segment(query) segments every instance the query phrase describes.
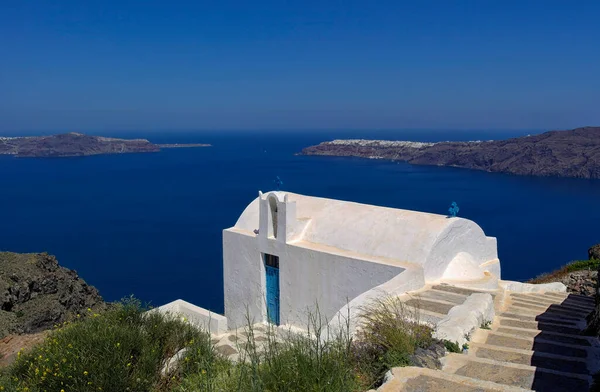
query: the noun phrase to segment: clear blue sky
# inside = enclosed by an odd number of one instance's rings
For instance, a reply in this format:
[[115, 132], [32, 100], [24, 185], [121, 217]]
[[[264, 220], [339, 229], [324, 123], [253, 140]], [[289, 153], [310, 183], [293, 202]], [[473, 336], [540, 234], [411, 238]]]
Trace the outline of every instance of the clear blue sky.
[[368, 0], [184, 1], [78, 0], [32, 1], [3, 1], [0, 7], [0, 131], [39, 130], [271, 129], [392, 128], [560, 129], [585, 125], [600, 125], [600, 0], [555, 0], [389, 1]]

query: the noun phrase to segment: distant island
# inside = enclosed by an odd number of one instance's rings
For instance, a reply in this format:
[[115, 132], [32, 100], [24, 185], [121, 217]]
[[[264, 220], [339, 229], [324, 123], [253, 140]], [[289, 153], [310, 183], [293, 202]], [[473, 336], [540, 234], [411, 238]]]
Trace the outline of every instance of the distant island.
[[201, 147], [209, 147], [211, 144], [154, 144], [145, 139], [124, 139], [93, 136], [73, 132], [69, 133], [45, 136], [11, 137], [0, 137], [0, 155], [12, 155], [16, 157], [66, 157], [85, 156], [105, 154], [140, 153], [157, 152], [164, 148]]
[[399, 141], [371, 140], [335, 140], [304, 148], [299, 155], [345, 156], [400, 161], [418, 165], [432, 165], [464, 168], [522, 175], [570, 177], [592, 179], [600, 179], [600, 127], [583, 127], [571, 130], [546, 132], [541, 134], [495, 141], [447, 142], [430, 143]]

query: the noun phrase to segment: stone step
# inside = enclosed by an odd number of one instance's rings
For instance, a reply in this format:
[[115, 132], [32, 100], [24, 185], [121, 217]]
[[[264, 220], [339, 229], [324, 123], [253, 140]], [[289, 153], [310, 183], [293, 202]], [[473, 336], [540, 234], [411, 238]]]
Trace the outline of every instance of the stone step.
[[518, 337], [550, 341], [558, 343], [564, 343], [572, 345], [591, 347], [593, 339], [585, 336], [550, 332], [544, 331], [504, 327], [497, 327], [493, 331], [504, 334]]
[[563, 302], [578, 303], [582, 306], [595, 306], [595, 301], [594, 297], [590, 297], [572, 294], [568, 294], [570, 295], [562, 297], [554, 296], [550, 295], [550, 296], [546, 295], [539, 298], [542, 300], [546, 300]]
[[561, 299], [568, 298], [572, 299], [581, 300], [582, 302], [586, 302], [595, 303], [595, 299], [593, 297], [580, 295], [576, 294], [568, 293], [544, 292], [543, 296], [551, 298], [563, 298]]
[[512, 319], [499, 318], [498, 327], [504, 326], [505, 327], [511, 327], [518, 328], [551, 332], [563, 333], [564, 334], [579, 335], [581, 331], [580, 329], [575, 327], [562, 325], [544, 321], [524, 321]]
[[570, 300], [576, 300], [588, 304], [595, 304], [595, 297], [583, 296], [575, 294], [561, 293], [552, 293], [548, 292], [544, 293], [520, 293], [510, 292], [509, 294], [512, 296], [516, 296], [527, 297], [545, 300], [559, 301]]
[[423, 310], [443, 315], [447, 315], [449, 311], [452, 307], [456, 306], [456, 304], [445, 302], [429, 300], [416, 298], [412, 298], [404, 302], [406, 304], [416, 309]]
[[554, 303], [547, 304], [535, 303], [531, 301], [520, 299], [512, 299], [511, 302], [513, 304], [520, 304], [523, 306], [529, 306], [544, 309], [552, 308], [561, 309], [567, 311], [569, 311], [580, 314], [589, 314], [594, 308], [581, 307], [576, 305], [572, 305], [559, 303], [560, 304]]
[[584, 323], [581, 322], [585, 319], [580, 318], [576, 318], [566, 317], [559, 315], [546, 314], [534, 315], [530, 315], [514, 313], [504, 312], [497, 315], [504, 318], [508, 318], [515, 319], [525, 321], [544, 321], [567, 326], [578, 327], [583, 328]]
[[538, 312], [538, 314], [549, 312], [555, 312], [576, 317], [583, 317], [587, 316], [591, 312], [587, 311], [566, 307], [559, 305], [554, 304], [547, 306], [541, 306], [528, 304], [520, 301], [512, 301], [509, 305], [510, 309], [516, 307]]
[[444, 314], [428, 311], [421, 308], [409, 307], [409, 309], [414, 312], [414, 313], [418, 318], [418, 322], [428, 324], [433, 327], [444, 318], [447, 314]]
[[413, 295], [416, 297], [423, 299], [442, 301], [450, 303], [457, 305], [463, 304], [468, 297], [465, 295], [458, 294], [447, 292], [435, 290], [427, 290]]
[[563, 307], [584, 311], [590, 312], [595, 308], [591, 305], [586, 305], [582, 304], [578, 301], [565, 300], [561, 302], [551, 301], [543, 301], [536, 299], [525, 298], [520, 296], [511, 295], [511, 300], [539, 306], [547, 307], [551, 305], [559, 305]]
[[456, 287], [479, 291], [497, 291], [499, 284], [499, 280], [497, 276], [488, 272], [484, 272], [484, 276], [481, 278], [473, 280], [473, 279], [464, 280], [458, 279], [446, 279], [441, 281], [440, 284], [444, 285], [448, 285]]
[[398, 367], [391, 370], [392, 379], [379, 388], [376, 392], [526, 392], [531, 390], [472, 378], [443, 372], [438, 370], [416, 367]]
[[534, 313], [537, 315], [545, 315], [547, 314], [552, 316], [557, 317], [574, 320], [578, 321], [587, 317], [590, 312], [586, 311], [573, 312], [573, 308], [564, 308], [558, 305], [554, 305], [546, 307], [540, 307], [536, 308], [530, 307], [525, 307], [518, 303], [513, 302], [506, 308], [515, 308], [523, 312], [529, 312]]
[[559, 355], [528, 350], [515, 349], [489, 345], [480, 343], [471, 342], [469, 346], [469, 355], [473, 355], [479, 358], [485, 358], [503, 362], [507, 362], [520, 364], [554, 370], [586, 375], [590, 374], [586, 360], [582, 358], [575, 358]]
[[560, 309], [554, 308], [549, 308], [544, 310], [538, 309], [534, 309], [520, 306], [518, 305], [512, 304], [506, 308], [505, 311], [511, 313], [515, 313], [532, 316], [549, 315], [555, 317], [564, 317], [572, 319], [577, 319], [581, 320], [586, 318], [586, 314], [575, 314], [570, 312], [566, 312]]
[[512, 335], [507, 335], [495, 332], [489, 334], [483, 342], [486, 344], [495, 346], [540, 352], [542, 352], [576, 358], [587, 358], [590, 354], [590, 347], [575, 346], [562, 343], [558, 343], [550, 341], [541, 340], [536, 340], [525, 338], [517, 338]]
[[488, 293], [492, 295], [492, 297], [495, 297], [496, 293], [495, 292], [491, 292], [478, 290], [473, 290], [465, 288], [453, 286], [445, 284], [439, 284], [441, 285], [436, 285], [432, 286], [432, 289], [439, 291], [443, 291], [452, 293], [465, 295], [468, 296], [472, 294], [479, 293]]
[[567, 392], [580, 391], [587, 391], [590, 385], [591, 376], [540, 368], [532, 366], [500, 361], [484, 358], [479, 358], [472, 355], [456, 354], [450, 354], [444, 360], [443, 371], [467, 377], [539, 391]]

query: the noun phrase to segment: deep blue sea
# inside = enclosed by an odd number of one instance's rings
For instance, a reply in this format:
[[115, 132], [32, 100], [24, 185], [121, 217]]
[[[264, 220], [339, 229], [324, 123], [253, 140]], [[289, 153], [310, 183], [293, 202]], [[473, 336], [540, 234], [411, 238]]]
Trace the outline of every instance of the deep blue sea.
[[587, 258], [587, 248], [600, 240], [600, 181], [551, 178], [521, 177], [460, 169], [420, 166], [376, 160], [345, 158], [294, 156], [304, 147], [335, 138], [372, 138], [421, 141], [497, 139], [523, 135], [530, 132], [420, 131], [227, 132], [127, 132], [102, 134], [120, 137], [144, 137], [156, 143], [204, 142], [214, 144], [211, 148], [170, 149], [151, 154], [132, 154], [56, 159], [18, 159], [0, 155], [0, 250], [20, 252], [48, 252], [57, 256], [62, 265], [76, 270], [89, 283], [96, 286], [107, 300], [116, 300], [131, 294], [156, 306], [180, 298], [219, 312], [223, 311], [221, 230], [233, 225], [247, 204], [261, 191], [270, 190], [277, 175], [284, 181], [283, 189], [304, 194], [445, 214], [452, 200], [460, 205], [460, 216], [476, 221], [491, 236], [497, 236], [504, 279], [524, 280], [573, 260]]

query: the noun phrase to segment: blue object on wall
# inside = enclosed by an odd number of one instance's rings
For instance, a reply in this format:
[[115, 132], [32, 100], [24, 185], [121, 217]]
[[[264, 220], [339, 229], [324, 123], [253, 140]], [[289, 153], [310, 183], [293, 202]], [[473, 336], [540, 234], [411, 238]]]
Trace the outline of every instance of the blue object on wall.
[[276, 187], [276, 189], [278, 192], [283, 184], [283, 182], [279, 177], [278, 175], [276, 178], [276, 180], [274, 180], [275, 185]]
[[448, 211], [449, 211], [449, 217], [456, 217], [460, 209], [457, 204], [456, 202], [452, 202], [451, 206]]
[[278, 268], [265, 265], [266, 275], [266, 289], [267, 315], [269, 322], [270, 322], [276, 325], [280, 325], [280, 301], [279, 278], [279, 270]]

